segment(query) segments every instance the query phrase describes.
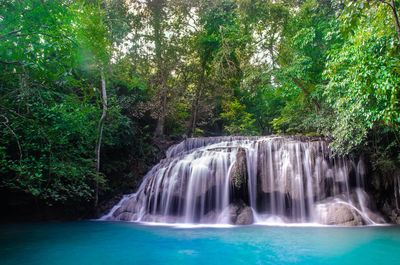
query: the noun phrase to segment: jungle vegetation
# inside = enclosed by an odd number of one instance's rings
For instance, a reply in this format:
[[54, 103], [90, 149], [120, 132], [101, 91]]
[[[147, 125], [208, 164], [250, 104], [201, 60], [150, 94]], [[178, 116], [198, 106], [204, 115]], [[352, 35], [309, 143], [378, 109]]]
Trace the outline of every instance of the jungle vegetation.
[[393, 175], [400, 161], [400, 30], [398, 13], [400, 2], [391, 0], [99, 0], [0, 0], [0, 193], [8, 205], [35, 205], [39, 207], [62, 207], [73, 212], [85, 212], [112, 195], [132, 189], [138, 177], [137, 169], [143, 164], [153, 165], [160, 157], [159, 143], [177, 141], [186, 137], [229, 135], [268, 135], [273, 134], [323, 136], [331, 140], [331, 147], [339, 154], [361, 153], [371, 158], [372, 169]]

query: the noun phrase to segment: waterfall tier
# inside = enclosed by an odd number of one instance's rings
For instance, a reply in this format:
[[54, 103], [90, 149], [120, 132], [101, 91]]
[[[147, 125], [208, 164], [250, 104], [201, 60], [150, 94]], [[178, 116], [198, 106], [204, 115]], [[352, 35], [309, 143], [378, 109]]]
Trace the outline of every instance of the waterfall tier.
[[280, 137], [214, 137], [212, 138], [190, 138], [168, 149], [166, 158], [162, 160], [148, 172], [136, 193], [127, 195], [102, 219], [144, 222], [224, 224], [281, 223], [314, 223], [338, 225], [356, 225], [382, 223], [383, 219], [370, 210], [373, 206], [364, 189], [364, 179], [365, 171], [362, 159], [356, 161], [348, 157], [334, 156], [325, 141], [308, 138]]

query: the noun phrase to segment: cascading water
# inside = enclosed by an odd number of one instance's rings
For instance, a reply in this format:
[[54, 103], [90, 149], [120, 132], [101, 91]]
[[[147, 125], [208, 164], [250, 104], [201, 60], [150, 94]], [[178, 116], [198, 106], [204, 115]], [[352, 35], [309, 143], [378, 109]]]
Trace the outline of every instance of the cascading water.
[[215, 137], [211, 138], [194, 138], [188, 139], [170, 148], [167, 152], [167, 156], [148, 172], [136, 194], [126, 195], [103, 219], [145, 222], [226, 224], [275, 223], [313, 223], [347, 225], [356, 225], [382, 223], [383, 219], [369, 209], [371, 205], [364, 190], [364, 178], [365, 172], [362, 160], [356, 163], [348, 157], [333, 156], [325, 141], [290, 137]]

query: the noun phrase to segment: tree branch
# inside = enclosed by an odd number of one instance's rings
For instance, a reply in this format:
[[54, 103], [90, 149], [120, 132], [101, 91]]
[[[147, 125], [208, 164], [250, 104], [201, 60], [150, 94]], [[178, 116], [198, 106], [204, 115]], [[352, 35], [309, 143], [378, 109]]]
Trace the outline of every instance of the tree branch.
[[4, 37], [8, 36], [18, 33], [22, 31], [22, 29], [18, 29], [20, 30], [11, 31], [13, 32], [6, 33], [0, 36], [0, 38], [6, 38]]
[[394, 1], [395, 0], [391, 0], [391, 2], [390, 3], [382, 0], [377, 0], [377, 1], [387, 5], [391, 8], [393, 17], [394, 20], [397, 33], [399, 42], [400, 42], [400, 24], [396, 8]]
[[310, 92], [308, 92], [302, 83], [297, 79], [291, 76], [289, 76], [294, 83], [310, 98], [314, 104], [317, 110], [320, 110], [320, 106], [318, 102], [311, 96]]
[[19, 162], [21, 166], [22, 162], [22, 151], [20, 143], [16, 134], [7, 124], [9, 121], [7, 117], [3, 115], [1, 115], [5, 120], [6, 121], [1, 121], [0, 123], [2, 123], [5, 127], [9, 129], [14, 136], [16, 140], [18, 147], [20, 155], [20, 159]]
[[[103, 109], [101, 117], [98, 124], [98, 133], [95, 150], [96, 158], [96, 172], [100, 174], [100, 155], [102, 136], [103, 128], [105, 119], [107, 115], [107, 101], [106, 86], [106, 82], [104, 72], [104, 68], [102, 64], [100, 67], [101, 84], [102, 90], [102, 105]], [[95, 197], [94, 206], [97, 207], [98, 203], [98, 180], [96, 175], [95, 186]]]
[[0, 59], [0, 63], [2, 64], [9, 65], [17, 65], [21, 66], [24, 65], [20, 62], [16, 61], [6, 62], [8, 61], [1, 61]]

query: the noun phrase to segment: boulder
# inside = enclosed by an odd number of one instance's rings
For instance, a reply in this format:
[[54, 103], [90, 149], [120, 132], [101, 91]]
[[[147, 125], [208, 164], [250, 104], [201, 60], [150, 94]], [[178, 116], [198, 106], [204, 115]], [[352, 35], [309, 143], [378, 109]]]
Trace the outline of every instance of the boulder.
[[223, 212], [222, 215], [224, 215], [222, 218], [226, 220], [226, 217], [228, 222], [234, 225], [248, 225], [253, 223], [254, 222], [254, 218], [252, 209], [248, 206], [242, 202], [238, 202], [240, 203], [233, 203], [228, 206]]
[[236, 223], [236, 225], [248, 225], [253, 223], [254, 222], [254, 218], [252, 209], [248, 206], [246, 206], [240, 210], [237, 216]]
[[318, 221], [322, 224], [331, 225], [350, 226], [354, 226], [363, 225], [363, 219], [361, 215], [354, 209], [349, 205], [343, 202], [335, 202], [331, 203], [321, 204], [317, 205]]
[[238, 214], [240, 210], [240, 206], [236, 204], [230, 204], [229, 209], [229, 219], [231, 223], [232, 224], [236, 224]]

